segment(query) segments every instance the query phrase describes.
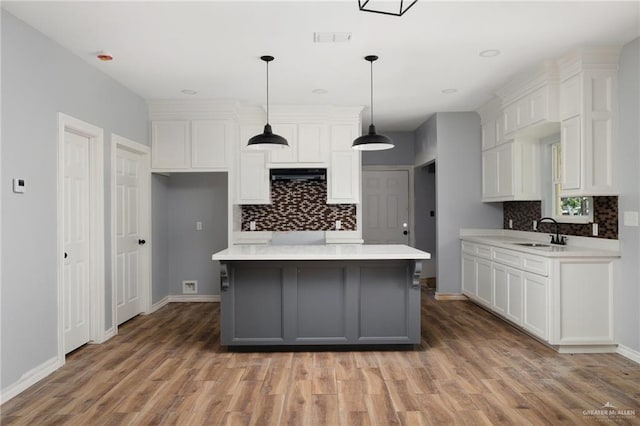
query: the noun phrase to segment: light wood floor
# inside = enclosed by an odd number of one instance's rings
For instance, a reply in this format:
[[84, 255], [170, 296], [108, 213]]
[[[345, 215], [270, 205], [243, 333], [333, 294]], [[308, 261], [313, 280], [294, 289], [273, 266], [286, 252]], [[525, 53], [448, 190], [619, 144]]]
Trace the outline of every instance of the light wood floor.
[[[219, 304], [170, 304], [152, 315], [137, 317], [120, 328], [119, 335], [105, 344], [87, 346], [68, 356], [64, 367], [2, 406], [1, 424], [186, 424], [328, 425], [349, 424], [466, 424], [565, 424], [640, 423], [640, 366], [618, 355], [561, 355], [511, 327], [469, 302], [454, 301], [437, 302], [430, 296], [423, 296], [422, 344], [413, 351], [326, 351], [308, 352], [232, 353], [219, 346]], [[612, 418], [584, 415], [583, 411], [601, 408], [607, 401], [619, 409], [635, 410], [636, 416]]]

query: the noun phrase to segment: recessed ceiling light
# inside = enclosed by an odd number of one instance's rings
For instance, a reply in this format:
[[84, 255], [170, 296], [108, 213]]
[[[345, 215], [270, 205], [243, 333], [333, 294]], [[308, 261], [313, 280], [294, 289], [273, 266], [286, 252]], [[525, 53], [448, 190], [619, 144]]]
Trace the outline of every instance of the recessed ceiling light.
[[328, 92], [328, 90], [319, 88], [317, 89], [312, 90], [312, 93], [317, 94], [327, 94]]
[[457, 93], [458, 91], [457, 89], [453, 88], [449, 88], [441, 90], [441, 93], [446, 94], [450, 94]]
[[182, 91], [181, 89], [181, 93], [188, 95], [196, 95], [198, 92], [194, 90], [187, 89], [183, 89]]
[[494, 57], [500, 55], [500, 50], [494, 49], [490, 49], [482, 51], [479, 54], [479, 56], [487, 58], [492, 57]]
[[96, 56], [98, 60], [106, 62], [111, 61], [113, 60], [113, 56], [109, 53], [107, 52], [101, 51], [96, 54]]

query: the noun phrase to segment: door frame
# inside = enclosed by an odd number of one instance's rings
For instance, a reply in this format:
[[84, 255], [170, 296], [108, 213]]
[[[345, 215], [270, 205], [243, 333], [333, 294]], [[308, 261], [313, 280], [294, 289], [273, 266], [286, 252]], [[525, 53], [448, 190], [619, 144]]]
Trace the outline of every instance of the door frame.
[[[409, 246], [413, 247], [415, 246], [414, 227], [414, 166], [406, 165], [366, 165], [362, 167], [362, 172], [371, 171], [408, 171], [408, 205], [409, 213], [408, 217], [409, 225]], [[364, 208], [364, 194], [362, 194], [362, 204]], [[362, 182], [364, 181], [364, 177], [362, 175]]]
[[141, 189], [140, 199], [142, 203], [139, 214], [141, 219], [140, 228], [141, 232], [145, 237], [146, 242], [141, 261], [143, 276], [140, 281], [141, 309], [143, 314], [151, 313], [152, 299], [152, 288], [151, 284], [152, 270], [151, 264], [152, 252], [151, 223], [151, 183], [150, 160], [150, 147], [113, 133], [111, 138], [110, 179], [111, 205], [111, 253], [112, 319], [113, 334], [116, 335], [118, 331], [117, 316], [116, 279], [116, 219], [117, 211], [116, 188], [116, 172], [117, 168], [116, 159], [117, 149], [123, 149], [142, 156], [140, 175]]
[[64, 349], [64, 302], [63, 298], [64, 248], [64, 186], [65, 132], [71, 132], [87, 138], [89, 145], [89, 278], [89, 342], [101, 343], [105, 340], [105, 267], [104, 256], [105, 234], [104, 211], [104, 133], [103, 129], [63, 113], [58, 113], [57, 171], [57, 291], [58, 313], [57, 317], [58, 341], [58, 362], [60, 366], [64, 364], [66, 356]]

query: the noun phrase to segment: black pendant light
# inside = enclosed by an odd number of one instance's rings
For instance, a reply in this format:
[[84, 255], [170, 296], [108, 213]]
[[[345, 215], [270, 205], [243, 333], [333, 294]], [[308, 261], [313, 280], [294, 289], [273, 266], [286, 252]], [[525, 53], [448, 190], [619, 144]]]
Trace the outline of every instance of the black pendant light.
[[250, 138], [247, 145], [248, 148], [258, 150], [272, 150], [285, 148], [289, 146], [287, 140], [281, 136], [273, 133], [271, 126], [269, 123], [269, 77], [268, 68], [269, 62], [274, 60], [274, 56], [261, 56], [261, 59], [266, 63], [267, 89], [267, 109], [266, 122], [263, 133]]
[[371, 112], [371, 119], [368, 134], [359, 137], [354, 140], [352, 146], [353, 149], [364, 151], [371, 151], [384, 150], [394, 148], [394, 143], [389, 137], [376, 133], [374, 124], [373, 123], [373, 62], [377, 60], [379, 56], [370, 55], [363, 58], [371, 63], [371, 104], [370, 108]]

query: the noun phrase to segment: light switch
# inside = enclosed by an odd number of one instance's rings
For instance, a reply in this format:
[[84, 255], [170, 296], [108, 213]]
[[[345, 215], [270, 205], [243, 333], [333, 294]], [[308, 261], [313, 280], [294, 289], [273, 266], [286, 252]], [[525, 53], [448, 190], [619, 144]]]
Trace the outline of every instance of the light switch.
[[203, 229], [202, 224], [202, 222], [201, 221], [197, 221], [196, 224], [196, 230], [201, 230]]
[[16, 193], [24, 193], [25, 191], [25, 180], [21, 178], [14, 178], [13, 181], [13, 192]]
[[639, 226], [639, 215], [637, 211], [625, 211], [623, 215], [623, 222], [624, 226], [631, 226], [635, 227]]

